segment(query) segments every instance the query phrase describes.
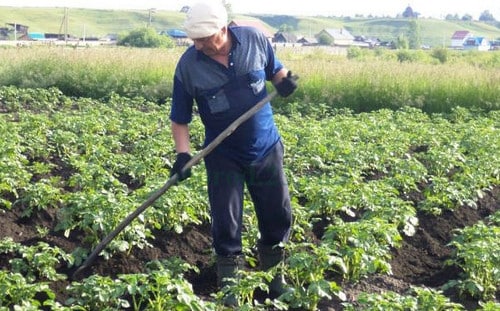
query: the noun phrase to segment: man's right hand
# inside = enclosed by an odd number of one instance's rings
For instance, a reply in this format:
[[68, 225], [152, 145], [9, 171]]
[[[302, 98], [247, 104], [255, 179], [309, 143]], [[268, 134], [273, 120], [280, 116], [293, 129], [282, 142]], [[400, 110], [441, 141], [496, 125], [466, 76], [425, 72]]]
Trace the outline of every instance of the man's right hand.
[[176, 157], [176, 160], [172, 168], [170, 173], [170, 177], [171, 177], [176, 174], [178, 175], [178, 181], [181, 181], [186, 179], [191, 176], [191, 168], [186, 169], [183, 173], [182, 169], [191, 159], [192, 158], [190, 154], [186, 152], [182, 152], [184, 153], [178, 153]]
[[294, 75], [293, 76], [291, 71], [288, 71], [287, 76], [285, 77], [275, 86], [277, 91], [279, 95], [283, 97], [287, 97], [293, 93], [297, 87], [297, 82], [298, 76]]

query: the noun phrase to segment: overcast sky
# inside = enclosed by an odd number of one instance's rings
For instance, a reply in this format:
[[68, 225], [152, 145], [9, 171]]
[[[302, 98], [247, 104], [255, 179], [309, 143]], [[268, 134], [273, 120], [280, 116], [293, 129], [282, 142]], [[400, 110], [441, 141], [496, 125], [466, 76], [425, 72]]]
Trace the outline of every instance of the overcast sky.
[[[409, 4], [414, 11], [420, 13], [422, 17], [444, 18], [448, 14], [458, 14], [460, 18], [465, 14], [470, 14], [474, 19], [478, 19], [481, 13], [487, 10], [493, 15], [496, 20], [500, 20], [500, 0], [381, 0], [377, 1], [371, 0], [352, 0], [338, 1], [316, 0], [227, 0], [232, 6], [234, 13], [248, 14], [255, 13], [282, 14], [300, 16], [308, 15], [313, 16], [317, 15], [334, 16], [353, 16], [357, 14], [379, 16], [387, 16], [394, 17], [402, 12]], [[190, 5], [198, 0], [86, 0], [0, 0], [0, 6], [55, 7], [68, 7], [106, 9], [142, 9], [146, 10], [152, 8], [177, 11], [185, 5]]]

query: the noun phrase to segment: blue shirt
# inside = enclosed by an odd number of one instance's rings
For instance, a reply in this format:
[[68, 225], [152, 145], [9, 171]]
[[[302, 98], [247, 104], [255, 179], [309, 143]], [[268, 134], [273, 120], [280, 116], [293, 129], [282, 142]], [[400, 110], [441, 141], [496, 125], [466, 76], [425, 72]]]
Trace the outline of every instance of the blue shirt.
[[[254, 105], [267, 96], [266, 81], [270, 81], [275, 74], [284, 67], [275, 56], [269, 40], [260, 32], [254, 28], [248, 27], [230, 27], [227, 32], [232, 38], [233, 43], [229, 56], [229, 64], [227, 68], [194, 48], [194, 46], [189, 47], [180, 58], [175, 71], [171, 114], [169, 119], [180, 124], [187, 124], [192, 121], [193, 111], [193, 104], [196, 100], [199, 115], [205, 127], [205, 147], [235, 120]], [[240, 126], [217, 147], [211, 152], [218, 152], [235, 159], [250, 162], [261, 159], [280, 139], [273, 117], [272, 108], [269, 102]]]

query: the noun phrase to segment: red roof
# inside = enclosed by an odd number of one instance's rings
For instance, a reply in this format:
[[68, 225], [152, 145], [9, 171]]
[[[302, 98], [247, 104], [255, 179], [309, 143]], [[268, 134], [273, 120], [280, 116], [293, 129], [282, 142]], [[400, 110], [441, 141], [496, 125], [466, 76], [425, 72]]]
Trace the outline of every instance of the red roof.
[[273, 38], [274, 36], [264, 25], [263, 23], [257, 20], [233, 20], [227, 25], [232, 26], [248, 26], [256, 28], [263, 32], [266, 37], [269, 38]]
[[452, 39], [455, 40], [462, 40], [470, 36], [470, 32], [466, 30], [460, 30], [462, 31], [457, 31], [453, 34]]

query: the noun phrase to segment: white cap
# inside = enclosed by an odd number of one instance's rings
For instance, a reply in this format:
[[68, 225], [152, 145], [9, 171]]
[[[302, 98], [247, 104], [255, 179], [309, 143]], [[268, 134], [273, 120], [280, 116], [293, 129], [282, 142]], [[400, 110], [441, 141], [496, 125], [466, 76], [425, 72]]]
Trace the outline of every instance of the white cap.
[[210, 1], [205, 1], [194, 4], [187, 13], [187, 18], [184, 24], [184, 27], [189, 38], [193, 39], [197, 39], [211, 36], [221, 30], [225, 26], [227, 25], [227, 13], [226, 9], [222, 4], [221, 0], [214, 0]]

